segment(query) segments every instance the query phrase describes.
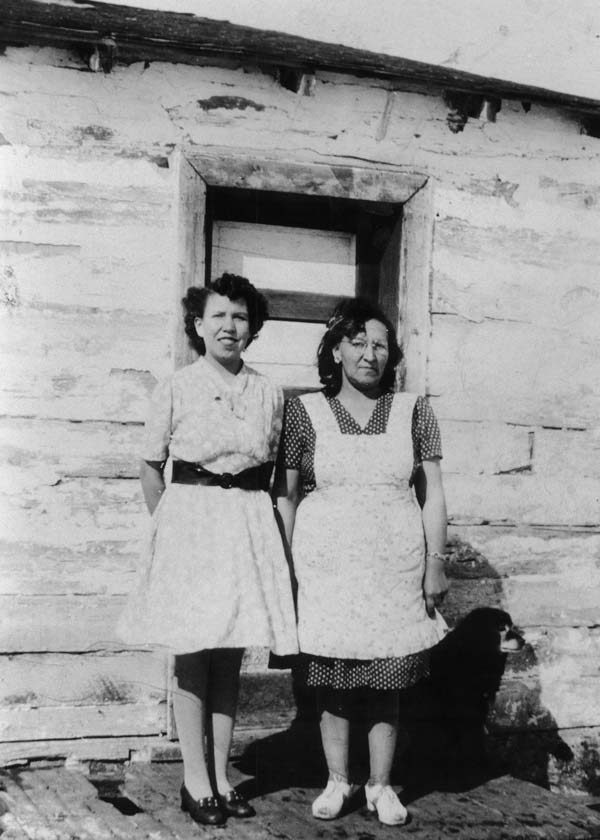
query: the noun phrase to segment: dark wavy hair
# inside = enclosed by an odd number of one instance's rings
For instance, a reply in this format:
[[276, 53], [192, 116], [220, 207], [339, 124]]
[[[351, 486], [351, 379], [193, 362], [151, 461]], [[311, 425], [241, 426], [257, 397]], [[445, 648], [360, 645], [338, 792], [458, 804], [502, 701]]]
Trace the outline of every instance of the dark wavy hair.
[[334, 361], [333, 350], [344, 337], [352, 339], [365, 330], [365, 323], [370, 320], [377, 320], [385, 326], [387, 332], [389, 355], [380, 383], [381, 391], [390, 391], [394, 389], [396, 368], [402, 357], [402, 352], [397, 340], [394, 327], [378, 305], [365, 298], [359, 297], [340, 300], [327, 323], [327, 330], [321, 341], [317, 352], [318, 370], [324, 393], [328, 396], [336, 396], [342, 386], [342, 366]]
[[196, 333], [195, 318], [203, 318], [207, 300], [213, 294], [225, 296], [233, 301], [242, 300], [246, 303], [248, 311], [250, 337], [246, 346], [250, 344], [257, 336], [264, 323], [268, 318], [268, 308], [266, 299], [250, 282], [247, 278], [229, 273], [224, 273], [204, 287], [190, 287], [182, 301], [185, 312], [185, 331], [192, 346], [200, 355], [204, 355], [206, 351], [204, 340]]

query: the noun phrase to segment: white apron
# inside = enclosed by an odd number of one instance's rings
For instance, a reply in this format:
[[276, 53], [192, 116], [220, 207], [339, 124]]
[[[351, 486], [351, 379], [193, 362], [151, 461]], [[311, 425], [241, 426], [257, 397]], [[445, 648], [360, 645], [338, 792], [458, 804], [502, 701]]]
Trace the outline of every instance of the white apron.
[[395, 393], [385, 435], [343, 434], [323, 393], [301, 397], [316, 432], [315, 463], [316, 488], [302, 500], [297, 511], [292, 549], [298, 584], [299, 645], [302, 652], [329, 657], [359, 659], [406, 656], [434, 646], [444, 635], [447, 626], [438, 612], [433, 620], [427, 615], [422, 590], [425, 548], [421, 514], [409, 482], [413, 467], [412, 418], [416, 395]]

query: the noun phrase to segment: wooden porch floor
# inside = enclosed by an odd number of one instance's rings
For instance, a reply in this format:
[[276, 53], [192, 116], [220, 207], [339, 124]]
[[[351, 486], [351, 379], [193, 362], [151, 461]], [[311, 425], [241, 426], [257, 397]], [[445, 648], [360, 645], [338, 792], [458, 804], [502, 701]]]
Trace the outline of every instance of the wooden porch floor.
[[525, 840], [589, 840], [600, 837], [600, 815], [594, 809], [526, 782], [505, 776], [460, 793], [432, 792], [408, 802], [411, 823], [402, 828], [387, 828], [379, 825], [360, 803], [355, 811], [333, 822], [317, 822], [310, 816], [310, 804], [318, 790], [298, 787], [286, 788], [271, 784], [270, 790], [256, 793], [255, 780], [236, 771], [235, 779], [253, 798], [258, 817], [248, 821], [230, 820], [225, 828], [206, 829], [195, 825], [179, 808], [178, 793], [183, 771], [179, 763], [133, 765], [116, 769], [117, 773], [93, 784], [83, 772], [61, 768], [4, 771], [1, 780], [0, 805], [0, 830], [3, 840], [168, 840], [202, 837], [237, 840], [314, 840], [385, 840], [394, 832], [419, 840], [503, 840], [515, 838]]

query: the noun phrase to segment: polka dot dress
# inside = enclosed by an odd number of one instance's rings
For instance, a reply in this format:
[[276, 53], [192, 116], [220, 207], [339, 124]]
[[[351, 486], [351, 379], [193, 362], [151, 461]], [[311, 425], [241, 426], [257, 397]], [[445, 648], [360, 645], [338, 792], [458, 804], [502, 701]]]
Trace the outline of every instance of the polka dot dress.
[[[340, 659], [304, 654], [300, 656], [300, 675], [309, 686], [319, 686], [337, 689], [350, 689], [366, 687], [381, 690], [396, 690], [410, 687], [429, 674], [429, 652], [425, 650], [408, 656], [367, 660]], [[300, 471], [301, 492], [304, 497], [316, 488], [314, 462], [316, 434], [304, 405], [297, 397], [286, 402], [284, 426], [280, 452], [286, 468]], [[441, 458], [441, 439], [437, 420], [428, 402], [422, 397], [417, 397], [412, 418], [412, 433], [414, 472], [423, 460]], [[369, 421], [363, 429], [335, 397], [328, 397], [327, 401], [342, 434], [370, 435], [385, 434], [394, 394], [388, 392], [379, 397]]]
[[[316, 435], [309, 416], [300, 399], [294, 398], [286, 401], [283, 433], [281, 443], [281, 450], [286, 468], [300, 471], [302, 496], [306, 495], [315, 489], [314, 459], [316, 439]], [[414, 468], [415, 471], [422, 461], [442, 457], [441, 438], [438, 424], [432, 409], [426, 399], [419, 396], [416, 401], [412, 419], [412, 433]], [[328, 397], [327, 401], [343, 434], [385, 434], [394, 394], [388, 391], [378, 399], [372, 415], [366, 427], [363, 430], [336, 397]]]

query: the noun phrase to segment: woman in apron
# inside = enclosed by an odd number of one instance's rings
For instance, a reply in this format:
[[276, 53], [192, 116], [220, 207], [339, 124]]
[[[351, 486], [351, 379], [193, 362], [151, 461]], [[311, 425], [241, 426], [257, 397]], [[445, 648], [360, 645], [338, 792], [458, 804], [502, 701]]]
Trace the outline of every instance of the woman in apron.
[[[361, 298], [341, 302], [330, 319], [317, 356], [323, 390], [288, 401], [275, 490], [279, 512], [293, 559], [298, 586], [298, 630], [300, 651], [305, 655], [307, 685], [318, 687], [321, 734], [329, 776], [326, 787], [312, 805], [313, 816], [324, 820], [337, 817], [358, 787], [349, 776], [349, 739], [351, 707], [360, 693], [368, 708], [370, 774], [365, 790], [367, 805], [384, 824], [400, 825], [408, 815], [389, 782], [396, 742], [400, 690], [412, 686], [428, 673], [428, 650], [442, 638], [447, 627], [436, 609], [448, 587], [444, 571], [446, 512], [440, 467], [441, 450], [438, 424], [426, 400], [411, 393], [394, 393], [395, 369], [401, 357], [393, 327], [378, 307]], [[411, 481], [419, 472], [424, 490], [417, 503]]]

